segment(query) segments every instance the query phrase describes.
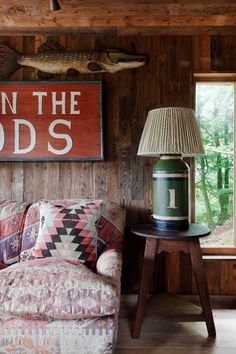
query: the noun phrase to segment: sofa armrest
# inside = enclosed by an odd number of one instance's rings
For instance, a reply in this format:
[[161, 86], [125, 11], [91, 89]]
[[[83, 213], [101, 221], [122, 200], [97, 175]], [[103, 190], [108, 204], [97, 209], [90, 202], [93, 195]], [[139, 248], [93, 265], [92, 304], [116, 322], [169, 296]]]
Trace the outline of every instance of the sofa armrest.
[[122, 257], [121, 252], [120, 252], [114, 248], [109, 248], [104, 251], [99, 257], [97, 261], [96, 267], [97, 273], [98, 274], [105, 278], [111, 283], [115, 285], [116, 287], [120, 289], [121, 276], [122, 264]]

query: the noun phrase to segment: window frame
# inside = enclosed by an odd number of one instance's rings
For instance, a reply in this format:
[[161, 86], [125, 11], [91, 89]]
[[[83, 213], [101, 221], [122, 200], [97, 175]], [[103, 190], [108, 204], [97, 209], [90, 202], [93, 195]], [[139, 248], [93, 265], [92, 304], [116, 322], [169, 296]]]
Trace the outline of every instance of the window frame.
[[[230, 82], [234, 84], [234, 90], [236, 94], [236, 73], [207, 73], [209, 72], [202, 73], [194, 72], [193, 75], [193, 96], [194, 108], [195, 110], [196, 96], [196, 84], [202, 82], [216, 83], [225, 82]], [[234, 241], [234, 246], [225, 247], [219, 246], [208, 247], [201, 244], [201, 250], [204, 255], [212, 255], [223, 256], [227, 255], [232, 256], [236, 256], [236, 211], [233, 216], [233, 222], [234, 236], [233, 243]], [[191, 205], [191, 219], [193, 223], [195, 220], [195, 160], [193, 157], [191, 160], [190, 169], [191, 191], [190, 195]], [[234, 142], [233, 174], [234, 178], [233, 185], [233, 202], [236, 207], [236, 194], [235, 190], [236, 186], [236, 96], [235, 94], [234, 105], [234, 118], [233, 122]]]

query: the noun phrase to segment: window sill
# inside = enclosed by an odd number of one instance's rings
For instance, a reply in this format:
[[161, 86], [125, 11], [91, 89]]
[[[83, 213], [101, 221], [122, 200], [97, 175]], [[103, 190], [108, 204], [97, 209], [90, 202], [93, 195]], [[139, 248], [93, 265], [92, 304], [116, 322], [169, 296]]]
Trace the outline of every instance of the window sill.
[[203, 254], [203, 260], [213, 260], [230, 261], [236, 261], [236, 255], [206, 255], [204, 256]]
[[222, 246], [214, 247], [207, 247], [201, 246], [201, 250], [203, 255], [212, 256], [216, 256], [220, 258], [222, 258], [225, 256], [231, 256], [236, 258], [236, 247], [220, 247]]

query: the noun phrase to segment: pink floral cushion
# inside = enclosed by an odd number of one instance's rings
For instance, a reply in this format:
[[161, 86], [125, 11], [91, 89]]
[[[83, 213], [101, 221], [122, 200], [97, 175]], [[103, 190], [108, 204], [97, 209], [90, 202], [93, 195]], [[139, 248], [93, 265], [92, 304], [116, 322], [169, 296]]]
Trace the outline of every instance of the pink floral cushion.
[[95, 224], [100, 214], [100, 208], [103, 201], [101, 200], [94, 201], [85, 201], [82, 203], [69, 206], [51, 204], [47, 201], [41, 201], [39, 210], [40, 212], [40, 222], [39, 231], [36, 243], [29, 259], [50, 257], [69, 258], [79, 259], [84, 264], [91, 268], [95, 268], [97, 257], [97, 242], [98, 244], [97, 232]]
[[119, 292], [117, 288], [109, 282], [93, 272], [77, 260], [56, 258], [46, 258], [17, 263], [0, 271], [0, 320], [5, 320], [13, 318], [42, 319], [71, 319], [90, 318], [102, 315], [109, 315], [117, 312], [119, 305]]

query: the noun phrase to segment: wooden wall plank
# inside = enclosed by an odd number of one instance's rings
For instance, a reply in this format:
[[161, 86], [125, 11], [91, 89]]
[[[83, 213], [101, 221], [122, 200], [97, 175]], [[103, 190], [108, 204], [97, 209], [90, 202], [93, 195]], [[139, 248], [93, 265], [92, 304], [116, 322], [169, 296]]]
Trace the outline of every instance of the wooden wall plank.
[[204, 35], [200, 36], [195, 36], [193, 39], [193, 67], [194, 71], [198, 72], [202, 71], [209, 72], [211, 69], [211, 37], [208, 35], [202, 36]]
[[[11, 199], [16, 200], [23, 200], [23, 196], [24, 192], [23, 185], [24, 176], [23, 169], [23, 162], [20, 162], [15, 165], [14, 163], [8, 163], [10, 164], [12, 169], [11, 184]], [[28, 36], [27, 40], [22, 37], [20, 38], [15, 38], [11, 40], [11, 44], [17, 51], [21, 52], [25, 50], [27, 50], [27, 45], [32, 43], [34, 39], [35, 38], [29, 37]], [[18, 71], [16, 71], [13, 75], [12, 80], [22, 80], [27, 79], [27, 75], [23, 74], [23, 70], [22, 69]]]
[[236, 270], [236, 262], [233, 262], [223, 261], [219, 264], [221, 264], [221, 270], [220, 275], [221, 273], [220, 282], [220, 293], [229, 295], [234, 294], [236, 293], [236, 279], [235, 277], [236, 273], [235, 268]]
[[96, 199], [100, 199], [107, 200], [107, 182], [106, 167], [106, 163], [102, 162], [100, 163], [96, 163], [96, 166], [94, 166], [95, 172], [96, 170], [95, 175], [94, 194]]
[[[235, 36], [209, 37], [198, 38], [198, 50], [196, 50], [196, 42], [192, 36], [143, 36], [117, 37], [111, 34], [107, 36], [72, 36], [0, 37], [0, 43], [8, 44], [28, 54], [33, 53], [48, 38], [55, 39], [67, 48], [75, 50], [114, 48], [121, 48], [129, 52], [147, 53], [149, 60], [147, 66], [134, 70], [129, 70], [112, 75], [108, 74], [83, 76], [79, 74], [69, 74], [58, 78], [69, 80], [97, 80], [102, 79], [103, 91], [104, 139], [105, 162], [21, 162], [0, 162], [0, 199], [15, 199], [33, 202], [41, 198], [51, 199], [72, 198], [103, 198], [127, 207], [127, 230], [124, 243], [124, 267], [122, 287], [124, 293], [137, 291], [141, 272], [144, 240], [129, 234], [128, 230], [130, 226], [138, 222], [150, 221], [152, 201], [152, 169], [156, 159], [137, 157], [137, 149], [148, 111], [155, 108], [165, 106], [185, 106], [189, 107], [193, 106], [192, 85], [192, 72], [197, 68], [206, 68], [211, 57], [212, 69], [235, 70], [235, 64], [231, 57], [236, 50]], [[172, 259], [170, 254], [166, 262], [167, 266], [164, 273], [165, 255], [158, 256], [153, 279], [153, 291], [164, 290], [164, 281], [167, 290], [177, 293], [196, 292], [188, 257], [175, 254]], [[210, 291], [215, 294], [236, 293], [235, 278], [236, 261], [226, 263], [207, 261], [206, 266]], [[14, 74], [10, 79], [37, 80], [36, 72], [30, 68], [24, 68]], [[200, 60], [194, 61], [193, 53], [198, 53]], [[159, 276], [163, 269], [164, 275], [160, 281]], [[209, 38], [211, 43], [209, 56]]]
[[1, 196], [0, 198], [1, 200], [6, 199], [11, 200], [11, 197], [13, 193], [12, 188], [12, 163], [7, 162], [3, 162], [0, 166], [1, 166], [0, 172], [1, 174], [0, 178]]
[[5, 2], [1, 2], [0, 9], [1, 22], [0, 27], [0, 31], [1, 35], [14, 34], [64, 34], [98, 33], [130, 35], [139, 34], [171, 34], [222, 33], [235, 33], [236, 16], [236, 5], [234, 1], [221, 1], [213, 0], [206, 2], [204, 0], [192, 1], [177, 1], [173, 0], [151, 1], [141, 1], [125, 0], [113, 1], [105, 0], [101, 1], [89, 0], [85, 2], [82, 0], [63, 0], [62, 9], [56, 12], [49, 11], [49, 5], [48, 1], [41, 0], [34, 2], [27, 0], [21, 0], [20, 6], [14, 0], [10, 0]]
[[[23, 172], [23, 164], [24, 163], [20, 162], [16, 164], [11, 162], [0, 162], [0, 170], [1, 188], [2, 192], [0, 198], [3, 199], [23, 200], [23, 177], [24, 179]], [[1, 43], [7, 44], [15, 48], [20, 52], [22, 52], [25, 45], [25, 41], [23, 37], [15, 38], [10, 37], [8, 38], [1, 38]], [[24, 79], [23, 75], [23, 71], [22, 69], [12, 74], [12, 80], [20, 80]], [[31, 41], [31, 37], [29, 37], [29, 41]]]
[[211, 69], [214, 71], [227, 72], [235, 72], [236, 70], [236, 64], [235, 60], [236, 50], [236, 40], [235, 36], [212, 36], [211, 39], [211, 59], [212, 65]]

